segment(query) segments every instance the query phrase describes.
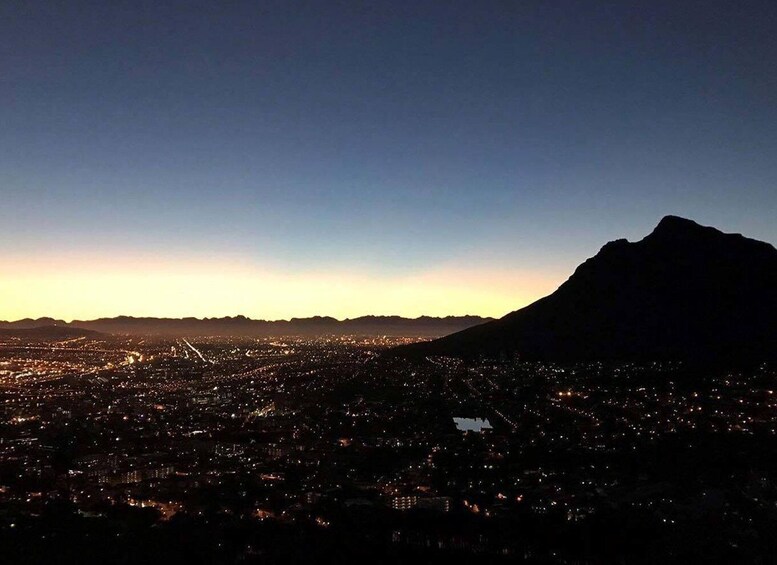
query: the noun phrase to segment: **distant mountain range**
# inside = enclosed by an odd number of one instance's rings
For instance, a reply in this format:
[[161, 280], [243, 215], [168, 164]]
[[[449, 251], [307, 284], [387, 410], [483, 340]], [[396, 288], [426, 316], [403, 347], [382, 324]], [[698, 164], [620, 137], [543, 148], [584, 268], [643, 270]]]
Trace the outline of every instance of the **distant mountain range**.
[[33, 339], [46, 341], [51, 340], [58, 340], [69, 339], [78, 337], [99, 336], [99, 332], [70, 326], [48, 325], [44, 325], [32, 327], [7, 327], [0, 324], [0, 337], [22, 337], [28, 339]]
[[10, 322], [0, 322], [0, 330], [65, 329], [78, 329], [117, 334], [184, 336], [267, 336], [279, 335], [292, 336], [339, 335], [436, 337], [449, 334], [491, 320], [477, 316], [463, 316], [406, 318], [398, 316], [365, 316], [341, 321], [331, 317], [296, 318], [276, 321], [254, 320], [243, 316], [216, 318], [141, 318], [120, 316], [112, 318], [101, 318], [96, 320], [67, 322], [50, 318], [26, 319]]
[[474, 357], [518, 357], [529, 360], [725, 360], [729, 361], [777, 359], [777, 251], [772, 245], [735, 234], [727, 234], [679, 217], [664, 217], [651, 234], [640, 241], [632, 243], [623, 239], [607, 243], [597, 255], [581, 264], [570, 278], [552, 294], [498, 320], [473, 327], [433, 341], [400, 347], [393, 352], [403, 355]]

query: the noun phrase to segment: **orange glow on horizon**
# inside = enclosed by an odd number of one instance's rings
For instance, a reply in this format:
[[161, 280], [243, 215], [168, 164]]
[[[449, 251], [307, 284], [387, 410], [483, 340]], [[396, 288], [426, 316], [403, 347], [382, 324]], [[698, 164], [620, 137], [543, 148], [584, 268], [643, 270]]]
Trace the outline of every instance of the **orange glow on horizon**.
[[563, 280], [558, 275], [505, 269], [469, 269], [460, 267], [442, 266], [402, 275], [387, 275], [355, 270], [325, 271], [283, 269], [276, 265], [265, 267], [235, 260], [178, 259], [170, 262], [158, 257], [124, 257], [87, 258], [21, 259], [8, 261], [0, 278], [0, 292], [4, 299], [0, 309], [0, 319], [9, 320], [47, 316], [68, 320], [107, 317], [121, 315], [167, 317], [216, 317], [241, 314], [258, 319], [284, 319], [328, 314], [340, 319], [368, 315], [437, 316], [475, 314], [499, 317], [552, 292]]

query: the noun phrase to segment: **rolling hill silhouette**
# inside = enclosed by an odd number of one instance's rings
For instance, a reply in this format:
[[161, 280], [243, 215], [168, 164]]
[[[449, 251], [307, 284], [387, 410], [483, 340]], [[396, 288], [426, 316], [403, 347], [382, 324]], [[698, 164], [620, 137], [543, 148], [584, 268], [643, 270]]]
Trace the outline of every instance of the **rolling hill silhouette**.
[[69, 339], [81, 337], [90, 337], [95, 338], [101, 335], [100, 332], [86, 329], [59, 325], [43, 325], [45, 326], [26, 327], [10, 328], [0, 327], [0, 336], [5, 337], [14, 337], [26, 339], [31, 339], [43, 341], [51, 341]]
[[289, 320], [256, 320], [241, 316], [214, 318], [168, 318], [119, 316], [92, 320], [75, 320], [70, 323], [50, 318], [26, 319], [10, 322], [0, 322], [0, 330], [30, 330], [42, 327], [92, 330], [103, 333], [134, 335], [197, 336], [289, 336], [359, 335], [366, 336], [413, 336], [436, 337], [448, 334], [491, 320], [477, 316], [460, 316], [407, 318], [398, 316], [369, 316], [340, 320], [327, 316], [318, 316], [307, 318], [293, 318]]
[[528, 360], [742, 360], [753, 361], [777, 358], [777, 249], [767, 243], [701, 226], [693, 221], [673, 216], [664, 217], [651, 234], [640, 241], [632, 243], [623, 239], [607, 243], [597, 255], [581, 264], [570, 278], [552, 294], [498, 320], [473, 327], [436, 340], [397, 348], [393, 352], [404, 355], [437, 355], [469, 358], [516, 356]]

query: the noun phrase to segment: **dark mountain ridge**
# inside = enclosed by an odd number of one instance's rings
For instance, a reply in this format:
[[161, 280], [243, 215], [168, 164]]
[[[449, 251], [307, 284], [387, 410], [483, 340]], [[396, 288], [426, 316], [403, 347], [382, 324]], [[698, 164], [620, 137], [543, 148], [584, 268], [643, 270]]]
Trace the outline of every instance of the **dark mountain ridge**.
[[81, 337], [95, 337], [101, 334], [96, 331], [64, 325], [56, 325], [52, 324], [29, 327], [4, 327], [0, 326], [0, 337], [12, 337], [45, 341], [70, 339]]
[[528, 360], [570, 361], [575, 360], [764, 360], [777, 358], [777, 250], [770, 244], [719, 231], [676, 216], [666, 216], [650, 235], [635, 243], [620, 239], [606, 244], [597, 255], [581, 264], [570, 278], [552, 294], [498, 320], [471, 328], [437, 340], [397, 348], [394, 352], [405, 355], [438, 355], [462, 357], [489, 357], [516, 356]]
[[298, 335], [303, 336], [326, 335], [404, 336], [434, 337], [449, 334], [491, 319], [477, 316], [462, 316], [405, 318], [398, 316], [365, 316], [341, 321], [332, 317], [320, 316], [273, 321], [255, 320], [242, 316], [215, 318], [164, 318], [119, 316], [112, 318], [103, 318], [92, 320], [75, 320], [70, 323], [50, 318], [26, 319], [13, 322], [0, 322], [0, 329], [29, 329], [46, 326], [92, 330], [105, 333], [147, 335], [190, 336], [247, 336]]

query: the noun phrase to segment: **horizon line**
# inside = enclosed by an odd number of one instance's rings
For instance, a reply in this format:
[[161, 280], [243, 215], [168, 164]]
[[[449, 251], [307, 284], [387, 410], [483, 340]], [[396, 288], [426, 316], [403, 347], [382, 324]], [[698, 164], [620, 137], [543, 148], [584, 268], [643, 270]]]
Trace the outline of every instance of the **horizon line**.
[[66, 324], [71, 324], [79, 322], [94, 322], [104, 320], [128, 319], [133, 320], [146, 320], [150, 319], [172, 321], [181, 321], [185, 320], [196, 321], [206, 321], [241, 320], [253, 322], [263, 322], [267, 323], [290, 322], [304, 320], [323, 320], [339, 322], [353, 321], [365, 318], [398, 318], [404, 320], [414, 321], [426, 318], [441, 320], [453, 318], [478, 318], [486, 320], [498, 319], [497, 317], [477, 314], [450, 314], [439, 316], [422, 314], [418, 316], [404, 316], [397, 314], [366, 314], [358, 316], [341, 318], [327, 315], [316, 315], [301, 317], [280, 318], [274, 319], [253, 318], [239, 314], [232, 316], [228, 315], [220, 316], [204, 317], [188, 316], [180, 317], [119, 315], [85, 319], [74, 318], [69, 320], [49, 316], [31, 317], [26, 317], [13, 320], [0, 320], [1, 324], [10, 324], [28, 321], [34, 322], [43, 321], [62, 322]]

